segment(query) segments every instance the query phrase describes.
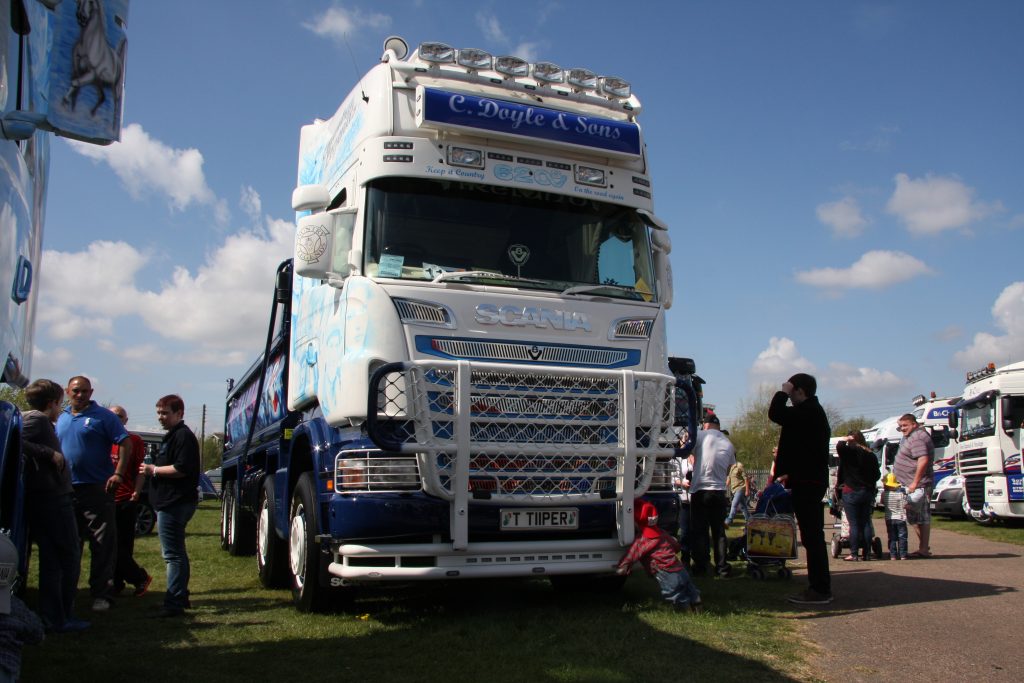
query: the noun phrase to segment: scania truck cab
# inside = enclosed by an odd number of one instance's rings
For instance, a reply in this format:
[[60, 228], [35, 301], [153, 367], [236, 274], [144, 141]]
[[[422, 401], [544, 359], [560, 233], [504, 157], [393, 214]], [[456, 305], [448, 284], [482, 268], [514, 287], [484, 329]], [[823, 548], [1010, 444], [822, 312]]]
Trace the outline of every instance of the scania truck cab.
[[366, 583], [481, 577], [613, 578], [614, 564], [633, 537], [633, 502], [643, 494], [657, 503], [667, 524], [676, 518], [677, 497], [665, 488], [677, 414], [697, 415], [695, 391], [688, 412], [673, 406], [682, 385], [668, 367], [664, 315], [672, 300], [668, 227], [653, 214], [653, 188], [637, 116], [641, 105], [623, 79], [427, 42], [410, 54], [403, 40], [388, 39], [381, 62], [359, 82], [332, 117], [302, 127], [297, 182], [292, 198], [297, 217], [294, 258], [281, 266], [265, 355], [229, 392], [223, 474], [223, 541], [230, 551], [245, 549], [253, 525], [259, 574], [269, 583], [284, 578], [300, 609], [320, 609], [339, 593]]

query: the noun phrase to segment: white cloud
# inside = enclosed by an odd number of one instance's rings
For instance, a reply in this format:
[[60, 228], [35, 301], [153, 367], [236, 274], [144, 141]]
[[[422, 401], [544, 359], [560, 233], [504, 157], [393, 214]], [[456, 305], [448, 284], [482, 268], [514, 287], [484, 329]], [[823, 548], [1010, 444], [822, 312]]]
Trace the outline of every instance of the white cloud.
[[848, 268], [823, 268], [800, 272], [796, 274], [797, 281], [811, 286], [837, 291], [848, 289], [880, 289], [924, 275], [934, 272], [921, 261], [907, 254], [900, 252], [875, 250], [866, 253]]
[[207, 184], [203, 170], [204, 157], [196, 148], [175, 149], [149, 136], [139, 124], [133, 123], [123, 127], [121, 141], [107, 146], [99, 146], [73, 141], [67, 141], [75, 151], [91, 159], [107, 163], [116, 174], [133, 197], [139, 198], [154, 192], [166, 195], [173, 210], [182, 210], [194, 204], [211, 206], [219, 222], [226, 220], [226, 204], [221, 203]]
[[504, 45], [509, 43], [509, 40], [503, 31], [497, 17], [483, 12], [478, 12], [476, 16], [476, 22], [489, 44], [495, 44]]
[[954, 354], [954, 362], [963, 369], [971, 369], [993, 362], [1000, 364], [1019, 360], [1024, 354], [1024, 282], [1019, 281], [1011, 284], [1004, 289], [997, 298], [992, 308], [995, 326], [1005, 334], [999, 335], [983, 332], [976, 333], [971, 344], [966, 348]]
[[801, 356], [794, 341], [785, 337], [771, 337], [767, 348], [759, 353], [749, 372], [755, 384], [779, 384], [795, 373], [801, 372], [812, 373], [815, 369], [814, 363]]
[[255, 189], [247, 185], [241, 188], [241, 194], [239, 204], [241, 208], [254, 223], [258, 223], [262, 210], [261, 196]]
[[840, 390], [863, 392], [870, 391], [886, 391], [909, 386], [910, 382], [889, 371], [883, 371], [872, 368], [856, 367], [842, 362], [831, 362], [823, 380], [833, 387]]
[[294, 228], [289, 221], [268, 220], [265, 230], [241, 232], [228, 237], [224, 244], [206, 258], [206, 262], [193, 274], [181, 266], [174, 271], [171, 282], [158, 292], [142, 292], [140, 298], [139, 314], [151, 329], [171, 338], [199, 343], [208, 348], [226, 351], [252, 347], [252, 340], [264, 337], [276, 266], [291, 253]]
[[[287, 221], [267, 220], [264, 228], [240, 232], [228, 237], [194, 273], [183, 267], [176, 268], [169, 283], [154, 291], [141, 290], [135, 279], [148, 257], [124, 242], [95, 242], [79, 253], [47, 251], [44, 256], [39, 322], [54, 339], [111, 336], [118, 317], [138, 315], [155, 334], [196, 346], [183, 361], [242, 364], [265, 336], [274, 277], [278, 264], [292, 252], [293, 225]], [[119, 348], [106, 338], [95, 341], [97, 346], [131, 361], [167, 355], [151, 344]]]
[[534, 62], [538, 60], [538, 51], [540, 47], [540, 44], [535, 42], [522, 42], [512, 49], [511, 54], [529, 62]]
[[920, 179], [913, 179], [901, 172], [895, 176], [896, 187], [886, 206], [886, 210], [900, 219], [911, 233], [919, 235], [936, 234], [948, 229], [965, 228], [974, 222], [1003, 209], [999, 202], [987, 203], [975, 201], [975, 190], [954, 177], [940, 177], [929, 175]]
[[46, 377], [63, 385], [67, 378], [54, 374], [63, 371], [70, 366], [75, 356], [69, 349], [62, 347], [55, 347], [49, 351], [34, 345], [31, 371], [33, 379]]
[[838, 237], [850, 238], [858, 236], [862, 233], [869, 221], [862, 216], [858, 202], [852, 197], [846, 196], [837, 201], [818, 205], [816, 209], [817, 219], [832, 229], [834, 235]]
[[302, 26], [319, 36], [339, 40], [343, 39], [357, 29], [366, 28], [377, 30], [384, 29], [390, 26], [393, 19], [387, 15], [373, 12], [365, 13], [358, 9], [349, 9], [336, 5], [329, 8], [312, 20], [303, 22]]

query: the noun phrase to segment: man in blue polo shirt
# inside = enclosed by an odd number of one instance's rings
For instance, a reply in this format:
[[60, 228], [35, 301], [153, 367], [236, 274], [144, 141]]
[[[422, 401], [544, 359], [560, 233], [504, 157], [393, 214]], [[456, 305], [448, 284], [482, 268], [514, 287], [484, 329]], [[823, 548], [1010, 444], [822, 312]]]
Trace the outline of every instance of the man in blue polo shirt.
[[[80, 536], [89, 540], [91, 558], [89, 584], [93, 611], [108, 610], [112, 603], [110, 596], [116, 560], [117, 540], [113, 492], [125, 476], [124, 470], [131, 461], [131, 442], [123, 425], [117, 416], [91, 399], [93, 391], [90, 380], [82, 376], [75, 376], [69, 381], [66, 392], [70, 404], [58, 418], [57, 432], [65, 458], [70, 468]], [[116, 471], [110, 456], [114, 444], [119, 446], [119, 463]]]

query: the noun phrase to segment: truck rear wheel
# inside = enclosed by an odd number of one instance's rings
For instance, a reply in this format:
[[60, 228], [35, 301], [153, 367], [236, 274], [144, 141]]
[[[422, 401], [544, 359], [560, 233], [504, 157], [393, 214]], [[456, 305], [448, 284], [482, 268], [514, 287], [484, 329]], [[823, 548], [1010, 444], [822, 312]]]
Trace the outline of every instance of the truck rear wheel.
[[333, 589], [321, 585], [322, 571], [320, 546], [316, 539], [320, 527], [314, 475], [307, 471], [301, 475], [293, 493], [290, 510], [290, 524], [288, 544], [292, 594], [296, 608], [303, 612], [325, 612], [339, 609], [349, 594], [348, 589]]
[[233, 556], [242, 556], [252, 554], [255, 546], [255, 526], [253, 517], [241, 509], [236, 482], [232, 481], [225, 484], [222, 497], [222, 546]]
[[275, 507], [275, 491], [273, 478], [267, 476], [262, 487], [258, 515], [256, 522], [256, 558], [259, 575], [262, 585], [268, 588], [282, 587], [287, 585], [287, 572], [289, 560], [287, 544], [279, 538], [274, 527]]

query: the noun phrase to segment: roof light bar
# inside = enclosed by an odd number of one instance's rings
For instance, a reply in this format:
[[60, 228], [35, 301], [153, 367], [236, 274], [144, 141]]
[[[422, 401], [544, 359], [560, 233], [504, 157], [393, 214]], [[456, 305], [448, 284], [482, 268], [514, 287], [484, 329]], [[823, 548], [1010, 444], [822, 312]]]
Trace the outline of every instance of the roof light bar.
[[455, 59], [455, 49], [446, 44], [434, 42], [429, 42], [420, 44], [418, 51], [419, 58], [425, 61], [433, 63], [452, 63]]
[[505, 75], [513, 77], [523, 77], [528, 76], [530, 64], [527, 61], [515, 56], [501, 56], [496, 58], [495, 63], [495, 70]]
[[539, 62], [533, 65], [533, 75], [535, 79], [547, 83], [563, 83], [565, 79], [565, 73], [561, 67], [555, 64], [548, 62]]
[[598, 78], [596, 74], [588, 69], [578, 68], [570, 69], [567, 75], [567, 80], [570, 85], [585, 90], [596, 90]]
[[458, 64], [467, 68], [475, 70], [489, 70], [492, 68], [493, 58], [491, 54], [483, 50], [472, 48], [464, 48], [458, 50], [456, 60]]
[[988, 365], [977, 370], [967, 372], [966, 375], [967, 382], [972, 382], [988, 375], [994, 374], [995, 370], [995, 363], [989, 363]]
[[626, 99], [630, 97], [631, 93], [631, 88], [630, 83], [620, 78], [612, 76], [603, 76], [598, 79], [598, 84], [600, 91], [604, 94], [612, 97]]

